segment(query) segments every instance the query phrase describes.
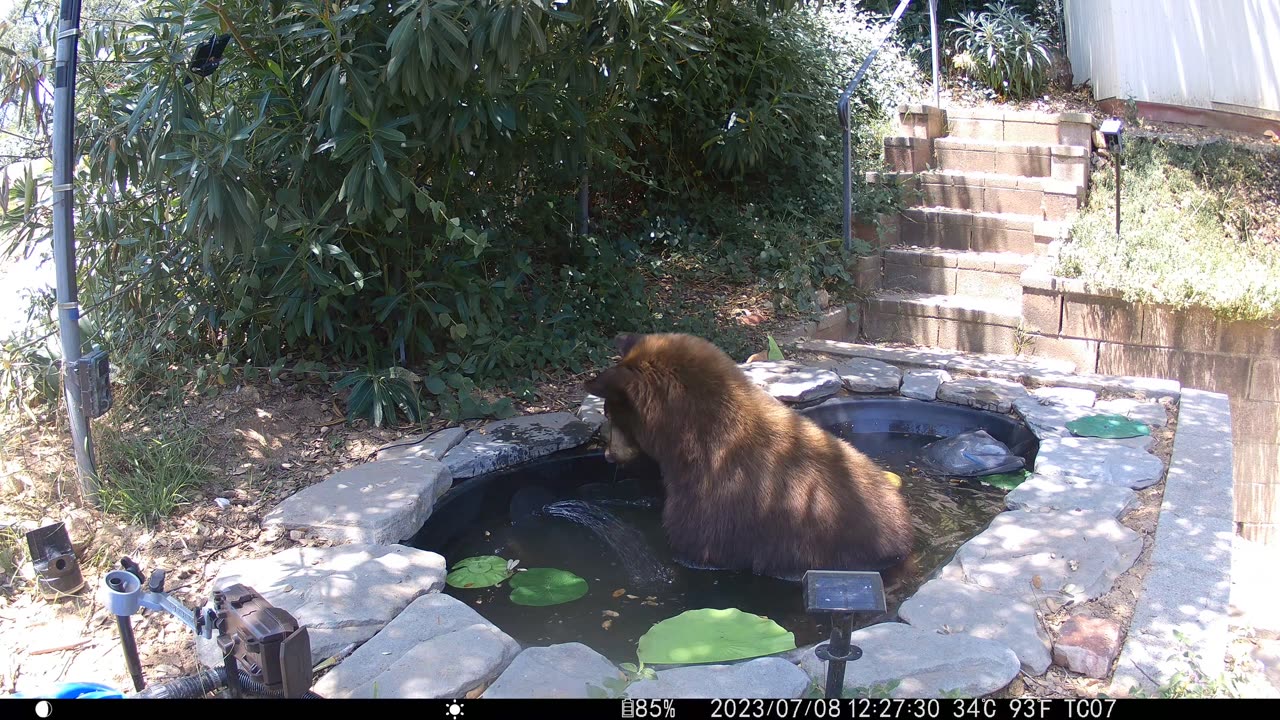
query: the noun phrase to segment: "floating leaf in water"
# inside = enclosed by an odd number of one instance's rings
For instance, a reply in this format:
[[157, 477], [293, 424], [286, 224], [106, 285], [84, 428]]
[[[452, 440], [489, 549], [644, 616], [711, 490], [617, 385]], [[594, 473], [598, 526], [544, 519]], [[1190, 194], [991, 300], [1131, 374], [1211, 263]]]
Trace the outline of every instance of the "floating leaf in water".
[[1011, 490], [1017, 487], [1026, 480], [1030, 473], [1025, 470], [1012, 472], [996, 474], [980, 477], [981, 482], [1003, 490]]
[[896, 487], [902, 487], [902, 479], [899, 474], [889, 471], [883, 471], [890, 484]]
[[656, 624], [638, 641], [638, 657], [643, 664], [684, 664], [728, 661], [770, 655], [795, 649], [794, 634], [787, 631], [772, 620], [734, 608], [691, 610]]
[[446, 583], [452, 587], [463, 588], [481, 588], [495, 585], [510, 577], [511, 572], [508, 568], [508, 561], [501, 557], [489, 555], [465, 558], [452, 566], [452, 571], [446, 576]]
[[582, 597], [588, 590], [588, 584], [584, 579], [567, 571], [548, 568], [532, 568], [518, 574], [509, 581], [512, 588], [511, 599], [515, 604], [529, 606], [548, 606], [572, 601]]
[[1068, 422], [1066, 426], [1075, 436], [1105, 438], [1129, 438], [1150, 435], [1150, 428], [1144, 423], [1131, 420], [1121, 415], [1106, 414], [1088, 416]]

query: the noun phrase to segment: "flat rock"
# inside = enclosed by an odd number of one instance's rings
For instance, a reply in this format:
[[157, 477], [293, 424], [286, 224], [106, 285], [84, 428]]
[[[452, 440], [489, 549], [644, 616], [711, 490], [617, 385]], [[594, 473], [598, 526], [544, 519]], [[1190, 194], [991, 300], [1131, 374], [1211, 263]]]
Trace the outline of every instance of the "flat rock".
[[939, 389], [936, 399], [981, 409], [1003, 413], [1010, 412], [1015, 401], [1028, 395], [1026, 388], [1015, 382], [994, 378], [964, 378], [943, 383]]
[[581, 643], [567, 643], [544, 647], [531, 647], [521, 652], [481, 697], [486, 698], [589, 698], [591, 686], [605, 690], [604, 681], [610, 678], [625, 679], [625, 675], [605, 657]]
[[[1128, 443], [1109, 439], [1063, 436], [1042, 438], [1033, 470], [1038, 474], [1076, 477], [1130, 488], [1136, 490], [1145, 488], [1159, 482], [1165, 471], [1164, 463], [1160, 458]], [[1149, 442], [1149, 439], [1137, 438], [1130, 441], [1140, 443]]]
[[859, 393], [881, 393], [898, 391], [904, 375], [899, 368], [878, 360], [867, 358], [851, 358], [832, 362], [829, 368], [839, 375], [846, 390]]
[[483, 474], [586, 443], [594, 436], [596, 428], [569, 412], [558, 412], [524, 416], [492, 422], [469, 433], [465, 439], [446, 454], [443, 463], [448, 466], [455, 481]]
[[442, 593], [430, 593], [415, 600], [376, 634], [352, 653], [315, 684], [313, 691], [326, 698], [457, 698], [492, 681], [520, 651], [518, 643], [486, 620], [462, 601]]
[[587, 395], [579, 407], [576, 412], [577, 417], [594, 428], [599, 428], [606, 418], [604, 410], [604, 399], [593, 395]]
[[1131, 420], [1145, 423], [1153, 428], [1165, 427], [1168, 420], [1165, 407], [1157, 401], [1142, 401], [1129, 398], [1120, 398], [1098, 402], [1097, 409], [1101, 412], [1125, 416]]
[[[273, 605], [283, 609], [308, 628], [313, 665], [331, 656], [340, 656], [372, 637], [414, 600], [425, 594], [438, 592], [443, 587], [446, 574], [445, 561], [441, 555], [400, 545], [377, 545], [349, 544], [329, 548], [295, 547], [264, 558], [251, 558], [229, 561], [212, 583], [214, 590], [238, 583], [254, 589]], [[201, 638], [197, 641], [201, 659], [209, 667], [221, 666], [221, 660], [214, 640]]]
[[1042, 675], [1051, 663], [1050, 641], [1041, 624], [1032, 605], [1015, 598], [986, 590], [976, 585], [939, 578], [925, 583], [913, 596], [902, 603], [898, 611], [901, 618], [918, 629], [947, 634], [964, 634], [998, 642], [1015, 651], [1024, 672], [1034, 676]]
[[1061, 628], [1060, 636], [1053, 649], [1054, 663], [1076, 673], [1095, 678], [1104, 678], [1110, 675], [1111, 667], [1120, 649], [1120, 627], [1113, 621], [1077, 615], [1069, 619]]
[[1142, 398], [1160, 399], [1164, 398], [1177, 399], [1181, 393], [1181, 385], [1179, 381], [1156, 378], [1129, 376], [1115, 376], [1092, 373], [1065, 373], [1053, 370], [1031, 372], [1025, 380], [1041, 385], [1049, 385], [1087, 389], [1099, 392], [1121, 393]]
[[952, 380], [951, 376], [946, 370], [932, 369], [917, 369], [908, 371], [904, 376], [900, 391], [903, 396], [921, 400], [934, 401], [941, 385]]
[[656, 672], [655, 679], [638, 681], [629, 686], [625, 695], [634, 698], [688, 698], [699, 699], [722, 698], [798, 698], [803, 696], [810, 686], [810, 680], [807, 674], [793, 663], [779, 657], [764, 657], [739, 664], [680, 667]]
[[1130, 488], [1079, 478], [1033, 474], [1005, 496], [1006, 506], [1011, 510], [1027, 510], [1033, 512], [1078, 511], [1100, 512], [1118, 518], [1137, 504], [1137, 495]]
[[399, 459], [375, 461], [337, 472], [321, 482], [310, 486], [287, 498], [262, 519], [263, 527], [278, 526], [287, 530], [300, 530], [307, 534], [335, 541], [380, 544], [396, 543], [413, 536], [431, 514], [436, 499], [450, 488], [452, 479], [447, 467], [439, 461], [414, 457], [404, 457]]
[[1069, 434], [1066, 428], [1067, 423], [1097, 413], [1095, 409], [1082, 405], [1063, 404], [1050, 397], [1029, 396], [1014, 399], [1013, 410], [1027, 425], [1039, 439], [1056, 438]]
[[[896, 681], [901, 681], [889, 695], [904, 698], [941, 697], [947, 694], [958, 694], [962, 697], [977, 697], [994, 692], [1008, 685], [1020, 670], [1019, 660], [1013, 650], [998, 642], [963, 634], [945, 635], [919, 629], [904, 623], [881, 623], [851, 633], [851, 643], [862, 650], [862, 658], [845, 666], [845, 689], [866, 693], [867, 689]], [[818, 686], [825, 686], [827, 663], [817, 658], [814, 649], [810, 649], [801, 657], [800, 666]]]
[[425, 435], [421, 435], [414, 439], [403, 440], [383, 446], [377, 453], [377, 460], [419, 459], [440, 461], [449, 451], [463, 440], [467, 433], [466, 429], [461, 427], [450, 427]]
[[764, 389], [777, 399], [788, 402], [808, 402], [832, 395], [840, 390], [842, 381], [839, 375], [832, 371], [820, 368], [809, 367], [793, 361], [765, 361], [739, 365], [749, 379]]
[[1046, 373], [1072, 374], [1076, 365], [1068, 361], [1043, 358], [979, 354], [963, 354], [947, 362], [946, 369], [954, 373], [963, 373], [985, 377], [1001, 378], [1018, 382], [1022, 382], [1037, 374]]
[[1142, 549], [1142, 537], [1106, 513], [1070, 511], [1039, 513], [1018, 510], [1000, 513], [984, 531], [961, 546], [939, 577], [973, 583], [1038, 606], [1043, 600], [1051, 609], [1095, 599], [1109, 590], [1117, 577], [1132, 567]]
[[926, 367], [944, 369], [949, 362], [960, 355], [956, 352], [930, 348], [893, 348], [837, 341], [810, 339], [801, 339], [791, 344], [797, 348], [807, 351], [847, 357], [862, 357], [880, 360], [898, 366]]
[[1097, 398], [1097, 393], [1091, 390], [1081, 388], [1059, 387], [1042, 387], [1031, 390], [1030, 394], [1035, 398], [1054, 404], [1072, 406], [1090, 407], [1094, 406]]

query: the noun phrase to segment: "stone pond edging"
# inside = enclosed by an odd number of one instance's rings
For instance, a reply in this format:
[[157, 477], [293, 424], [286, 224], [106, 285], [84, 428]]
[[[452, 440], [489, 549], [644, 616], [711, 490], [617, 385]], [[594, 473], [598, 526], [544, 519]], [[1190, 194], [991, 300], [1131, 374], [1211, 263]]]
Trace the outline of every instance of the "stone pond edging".
[[[1042, 443], [1033, 475], [1006, 496], [1006, 511], [958, 549], [951, 560], [901, 605], [899, 620], [862, 628], [851, 637], [865, 655], [847, 666], [845, 688], [863, 690], [897, 680], [896, 697], [982, 696], [1005, 688], [1020, 672], [1041, 676], [1055, 655], [1039, 614], [1097, 599], [1138, 560], [1143, 538], [1117, 520], [1136, 503], [1135, 491], [1166, 480], [1152, 566], [1115, 674], [1168, 679], [1180, 654], [1171, 631], [1178, 628], [1207, 643], [1211, 662], [1224, 654], [1232, 524], [1230, 408], [1224, 395], [1183, 390], [1176, 381], [1074, 373], [1070, 363], [799, 339], [785, 346], [824, 356], [819, 360], [751, 363], [742, 367], [778, 398], [808, 406], [839, 396], [900, 395], [1009, 413], [1023, 420]], [[610, 661], [581, 643], [525, 648], [462, 601], [443, 593], [447, 562], [438, 554], [401, 545], [427, 520], [439, 495], [459, 481], [591, 442], [603, 419], [600, 400], [589, 396], [575, 413], [546, 413], [493, 422], [471, 431], [456, 427], [385, 446], [375, 461], [340, 472], [286, 499], [263, 519], [263, 525], [340, 544], [327, 548], [295, 547], [268, 557], [227, 563], [213, 583], [218, 587], [243, 581], [309, 628], [314, 665], [333, 658], [337, 664], [315, 683], [322, 697], [452, 698], [469, 697], [583, 697], [627, 676]], [[631, 697], [800, 697], [825, 681], [825, 667], [810, 645], [782, 655], [718, 665], [657, 669], [656, 678], [633, 682], [624, 692]], [[1151, 452], [1151, 438], [1108, 440], [1070, 436], [1065, 423], [1093, 411], [1115, 412], [1159, 427], [1168, 421], [1166, 408], [1179, 419], [1170, 468]], [[219, 665], [210, 641], [200, 641], [202, 662]], [[1098, 401], [1099, 391], [1120, 397]]]

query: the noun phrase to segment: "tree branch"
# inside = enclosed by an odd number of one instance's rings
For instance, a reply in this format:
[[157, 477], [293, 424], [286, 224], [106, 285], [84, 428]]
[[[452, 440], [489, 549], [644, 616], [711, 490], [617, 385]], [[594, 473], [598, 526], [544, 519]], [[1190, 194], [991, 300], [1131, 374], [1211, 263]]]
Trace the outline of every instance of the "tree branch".
[[245, 43], [237, 27], [228, 16], [225, 10], [220, 4], [206, 0], [203, 4], [209, 9], [216, 13], [227, 27], [235, 39], [238, 45], [255, 64], [262, 65], [261, 61], [249, 45]]

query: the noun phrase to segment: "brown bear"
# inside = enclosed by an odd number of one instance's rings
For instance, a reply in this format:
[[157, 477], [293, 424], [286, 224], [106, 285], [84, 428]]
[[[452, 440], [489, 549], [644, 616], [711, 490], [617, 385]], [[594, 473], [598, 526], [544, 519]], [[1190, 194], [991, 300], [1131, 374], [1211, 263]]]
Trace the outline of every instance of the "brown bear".
[[624, 464], [646, 454], [658, 464], [666, 494], [663, 513], [664, 530], [679, 560], [693, 566], [749, 571], [761, 575], [795, 579], [808, 570], [886, 570], [902, 565], [911, 552], [914, 539], [912, 518], [901, 492], [872, 460], [755, 385], [729, 356], [709, 341], [686, 334], [625, 334], [616, 340], [622, 360], [585, 383], [586, 391], [605, 400], [607, 460]]

